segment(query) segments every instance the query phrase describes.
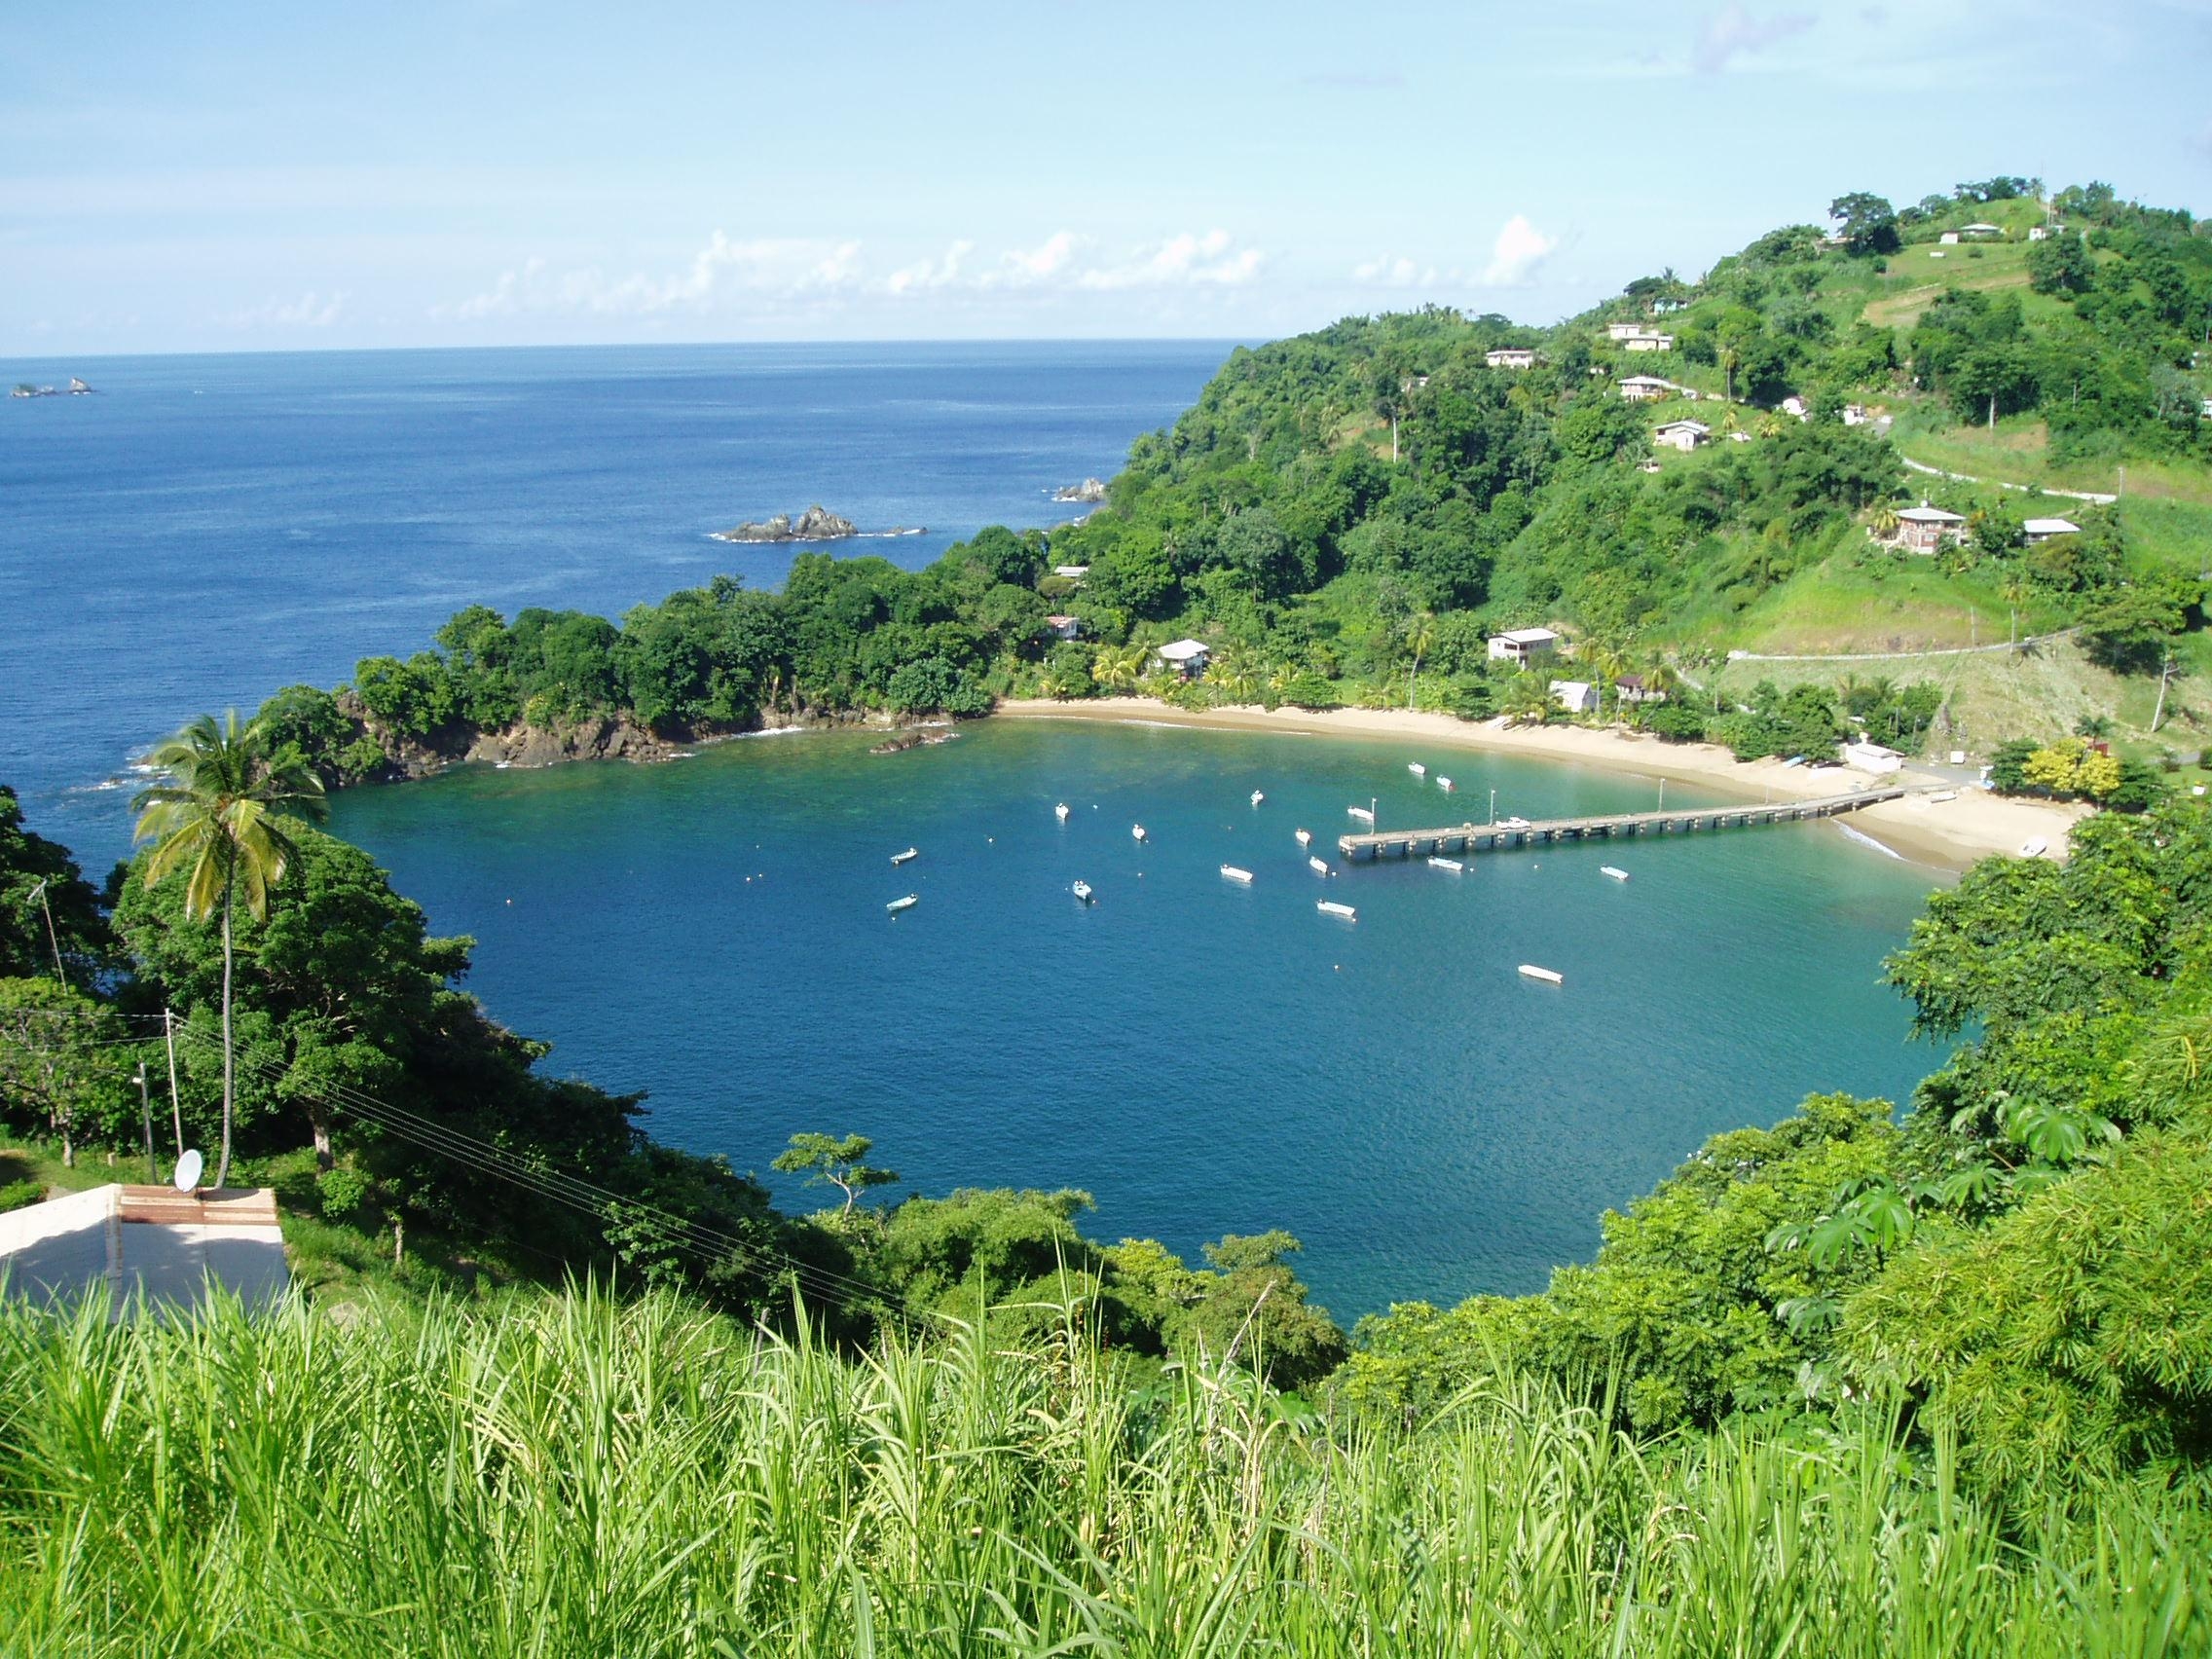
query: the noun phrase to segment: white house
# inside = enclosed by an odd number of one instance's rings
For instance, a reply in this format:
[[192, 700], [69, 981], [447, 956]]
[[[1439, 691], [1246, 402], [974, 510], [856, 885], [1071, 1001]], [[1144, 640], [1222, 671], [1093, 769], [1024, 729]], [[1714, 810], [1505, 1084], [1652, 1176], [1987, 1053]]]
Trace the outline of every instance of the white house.
[[1683, 451], [1693, 450], [1710, 438], [1711, 428], [1703, 423], [1692, 420], [1681, 420], [1663, 424], [1654, 430], [1653, 441], [1658, 444]]
[[2027, 519], [2023, 527], [2026, 543], [2033, 546], [2056, 536], [2081, 534], [2081, 527], [2065, 518], [2044, 517]]
[[1795, 418], [1800, 421], [1809, 420], [1809, 407], [1801, 396], [1792, 394], [1784, 398], [1779, 406], [1782, 413]]
[[2046, 240], [2051, 235], [2052, 227], [2046, 225], [2040, 225], [2029, 228], [2027, 239], [2031, 241], [2041, 241]]
[[1617, 701], [1628, 704], [1661, 703], [1667, 700], [1668, 695], [1665, 691], [1649, 689], [1643, 676], [1630, 673], [1621, 675], [1614, 681], [1614, 690]]
[[1527, 628], [1504, 632], [1488, 640], [1488, 655], [1490, 659], [1510, 661], [1526, 667], [1535, 660], [1550, 655], [1557, 650], [1560, 641], [1556, 632], [1545, 628]]
[[1940, 234], [1939, 240], [1946, 245], [1957, 245], [1960, 240], [1960, 234], [1955, 231], [1947, 231]]
[[1959, 234], [1960, 238], [1983, 240], [2002, 237], [2004, 233], [2001, 227], [1986, 223], [1973, 223], [1961, 228]]
[[1486, 361], [1489, 367], [1520, 370], [1533, 367], [1537, 360], [1537, 353], [1531, 349], [1518, 349], [1509, 348], [1492, 350], [1486, 352]]
[[1083, 630], [1082, 619], [1076, 616], [1064, 614], [1047, 615], [1046, 624], [1055, 637], [1063, 641], [1073, 641], [1079, 639]]
[[1622, 343], [1625, 350], [1632, 352], [1650, 351], [1666, 352], [1674, 349], [1675, 339], [1674, 335], [1658, 332], [1637, 334], [1626, 339]]
[[1054, 567], [1053, 574], [1072, 581], [1080, 582], [1087, 578], [1089, 567], [1086, 565], [1063, 565]]
[[1188, 638], [1157, 648], [1153, 655], [1165, 667], [1179, 672], [1187, 679], [1197, 678], [1205, 672], [1210, 656], [1209, 647], [1201, 643]]
[[1864, 405], [1856, 403], [1844, 405], [1841, 415], [1842, 423], [1849, 427], [1867, 424], [1869, 418]]
[[1553, 699], [1569, 714], [1596, 714], [1600, 707], [1600, 690], [1594, 683], [1576, 681], [1550, 681], [1548, 690]]
[[1963, 538], [1966, 520], [1962, 515], [1936, 508], [1923, 501], [1920, 505], [1899, 510], [1897, 515], [1898, 523], [1897, 542], [1913, 552], [1934, 554], [1944, 541], [1958, 542]]
[[1904, 758], [1899, 752], [1862, 739], [1842, 744], [1839, 756], [1844, 763], [1860, 771], [1881, 775], [1898, 773], [1901, 768]]
[[1674, 388], [1671, 384], [1660, 378], [1641, 375], [1624, 378], [1617, 384], [1623, 398], [1630, 401], [1654, 401], [1666, 398]]
[[1607, 324], [1607, 334], [1609, 339], [1616, 342], [1621, 342], [1648, 332], [1647, 324], [1637, 321], [1615, 321]]
[[170, 1310], [198, 1307], [217, 1284], [253, 1309], [267, 1308], [283, 1294], [290, 1282], [274, 1192], [268, 1189], [176, 1191], [173, 1187], [110, 1185], [55, 1198], [0, 1215], [0, 1278], [8, 1295], [38, 1303], [72, 1303], [92, 1292], [108, 1297], [111, 1317], [122, 1317], [141, 1291], [149, 1303]]

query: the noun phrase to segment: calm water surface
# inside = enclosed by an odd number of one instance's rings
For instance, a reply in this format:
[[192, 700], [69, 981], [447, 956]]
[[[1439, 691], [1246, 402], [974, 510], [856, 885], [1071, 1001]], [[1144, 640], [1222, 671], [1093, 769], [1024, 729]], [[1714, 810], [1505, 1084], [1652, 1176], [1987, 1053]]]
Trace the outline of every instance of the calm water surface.
[[[1286, 1226], [1306, 1242], [1303, 1270], [1334, 1311], [1346, 1317], [1400, 1300], [1535, 1288], [1552, 1265], [1590, 1254], [1600, 1213], [1644, 1190], [1711, 1131], [1781, 1117], [1809, 1089], [1845, 1088], [1900, 1098], [1935, 1056], [1907, 1045], [1904, 1007], [1878, 983], [1879, 958], [1900, 940], [1931, 879], [1819, 824], [1623, 847], [1481, 857], [1456, 877], [1417, 863], [1312, 875], [1292, 830], [1309, 826], [1333, 863], [1347, 805], [1379, 795], [1383, 825], [1456, 820], [1467, 810], [1539, 815], [1647, 804], [1651, 787], [1581, 768], [1322, 738], [994, 720], [940, 748], [871, 757], [866, 739], [807, 734], [741, 740], [664, 766], [482, 771], [342, 798], [335, 828], [372, 851], [443, 928], [480, 939], [473, 987], [516, 1028], [558, 1041], [549, 1065], [616, 1088], [649, 1090], [651, 1133], [761, 1173], [792, 1131], [865, 1132], [915, 1190], [1001, 1184], [1088, 1189], [1097, 1236], [1156, 1235], [1185, 1253], [1219, 1234]], [[1404, 770], [1414, 757], [1456, 778], [1454, 807]], [[1564, 988], [1521, 979], [1521, 961], [1561, 970]], [[1322, 896], [1355, 904], [1352, 925], [1316, 913]], [[1221, 878], [1225, 861], [1256, 872], [1249, 889]], [[894, 920], [883, 905], [910, 890], [922, 903]], [[1081, 877], [1098, 893], [1088, 909], [1068, 890]], [[1627, 885], [1599, 874], [1607, 860], [1631, 868]]]

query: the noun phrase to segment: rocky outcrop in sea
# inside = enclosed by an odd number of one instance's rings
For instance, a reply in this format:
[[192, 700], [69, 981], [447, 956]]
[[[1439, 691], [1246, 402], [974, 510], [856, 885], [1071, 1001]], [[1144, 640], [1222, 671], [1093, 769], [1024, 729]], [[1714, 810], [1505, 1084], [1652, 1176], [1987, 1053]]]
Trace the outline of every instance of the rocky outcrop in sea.
[[1061, 502], [1091, 503], [1103, 502], [1107, 496], [1107, 487], [1103, 481], [1095, 477], [1087, 477], [1081, 484], [1062, 487], [1052, 493], [1051, 499]]
[[735, 542], [771, 542], [815, 541], [849, 538], [863, 534], [853, 522], [817, 504], [811, 505], [794, 520], [790, 514], [777, 514], [764, 521], [743, 523], [730, 530], [715, 533], [715, 538]]

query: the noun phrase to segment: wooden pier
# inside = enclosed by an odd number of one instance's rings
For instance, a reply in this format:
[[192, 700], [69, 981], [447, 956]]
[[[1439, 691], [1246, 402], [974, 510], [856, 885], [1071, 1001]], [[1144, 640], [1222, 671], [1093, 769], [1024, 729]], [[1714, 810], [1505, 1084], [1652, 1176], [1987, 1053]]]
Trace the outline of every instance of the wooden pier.
[[1339, 851], [1347, 863], [1373, 862], [1383, 857], [1402, 859], [1448, 854], [1475, 854], [1587, 840], [1604, 840], [1696, 833], [1834, 817], [1905, 796], [1906, 788], [1889, 787], [1817, 798], [1751, 805], [1677, 809], [1548, 820], [1519, 825], [1471, 823], [1450, 828], [1346, 833], [1339, 838]]

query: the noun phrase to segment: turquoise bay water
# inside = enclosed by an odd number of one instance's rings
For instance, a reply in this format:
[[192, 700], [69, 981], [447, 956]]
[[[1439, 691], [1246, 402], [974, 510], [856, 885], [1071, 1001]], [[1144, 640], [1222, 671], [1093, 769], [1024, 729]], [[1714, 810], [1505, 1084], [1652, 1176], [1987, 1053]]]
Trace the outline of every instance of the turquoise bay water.
[[[1584, 768], [1331, 738], [1000, 720], [967, 728], [952, 745], [874, 757], [865, 736], [800, 734], [744, 739], [668, 765], [478, 771], [340, 798], [334, 829], [379, 857], [441, 930], [479, 938], [473, 987], [505, 1023], [558, 1045], [548, 1066], [616, 1089], [648, 1089], [651, 1134], [761, 1173], [792, 1131], [866, 1132], [913, 1191], [971, 1185], [1081, 1186], [1096, 1196], [1095, 1236], [1154, 1235], [1193, 1257], [1203, 1239], [1280, 1225], [1305, 1240], [1302, 1271], [1340, 1318], [1404, 1300], [1537, 1289], [1551, 1267], [1594, 1251], [1600, 1213], [1643, 1192], [1710, 1132], [1780, 1118], [1808, 1090], [1841, 1088], [1900, 1099], [1939, 1056], [1907, 1043], [1906, 1010], [1877, 979], [1935, 877], [1851, 842], [1831, 824], [1479, 859], [1457, 877], [1413, 863], [1312, 875], [1292, 830], [1308, 826], [1333, 865], [1349, 804], [1379, 796], [1383, 827], [1483, 817], [1494, 786], [1501, 817], [1649, 804], [1656, 786]], [[1412, 758], [1460, 784], [1451, 798], [1406, 772]], [[1523, 980], [1524, 960], [1563, 971], [1564, 988]], [[1316, 913], [1322, 896], [1356, 904], [1355, 925]], [[1224, 861], [1255, 871], [1250, 889], [1220, 877]], [[922, 903], [895, 920], [883, 905], [910, 890]], [[1081, 877], [1098, 892], [1087, 910], [1068, 892]], [[911, 843], [923, 856], [896, 870], [889, 856]]]

